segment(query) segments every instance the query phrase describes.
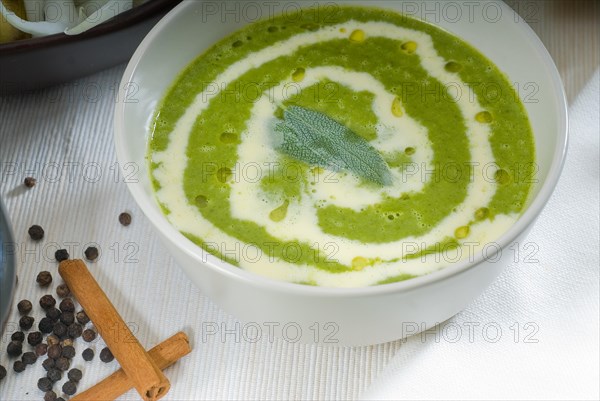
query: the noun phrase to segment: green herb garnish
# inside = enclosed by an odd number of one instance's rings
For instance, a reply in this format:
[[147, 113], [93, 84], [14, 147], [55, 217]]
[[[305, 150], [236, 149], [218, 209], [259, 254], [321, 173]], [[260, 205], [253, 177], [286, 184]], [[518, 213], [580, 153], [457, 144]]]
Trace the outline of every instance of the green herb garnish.
[[283, 119], [275, 125], [275, 132], [283, 134], [283, 141], [278, 149], [290, 156], [311, 165], [319, 166], [333, 171], [346, 170], [366, 180], [382, 185], [390, 185], [392, 181], [391, 174], [387, 165], [378, 151], [364, 139], [343, 125], [321, 113], [298, 106], [290, 106], [284, 112]]

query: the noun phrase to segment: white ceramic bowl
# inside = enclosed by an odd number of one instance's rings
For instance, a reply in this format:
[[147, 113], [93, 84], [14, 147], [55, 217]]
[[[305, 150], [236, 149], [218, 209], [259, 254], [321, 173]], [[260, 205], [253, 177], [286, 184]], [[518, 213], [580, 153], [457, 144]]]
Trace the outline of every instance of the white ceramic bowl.
[[[120, 166], [133, 162], [140, 167], [139, 182], [128, 184], [131, 193], [176, 261], [198, 287], [224, 309], [245, 322], [241, 334], [259, 331], [263, 335], [283, 336], [286, 340], [351, 345], [373, 344], [397, 339], [442, 322], [458, 312], [485, 289], [512, 259], [512, 253], [505, 249], [515, 241], [522, 241], [552, 193], [561, 171], [567, 145], [567, 117], [566, 102], [560, 78], [551, 58], [533, 31], [503, 2], [478, 2], [467, 7], [456, 3], [436, 2], [437, 11], [419, 1], [353, 1], [349, 3], [387, 8], [425, 18], [469, 42], [496, 63], [516, 85], [529, 115], [537, 144], [538, 184], [534, 186], [532, 201], [516, 224], [497, 241], [504, 251], [488, 255], [489, 260], [480, 255], [471, 262], [467, 260], [428, 275], [398, 283], [355, 289], [320, 288], [275, 281], [249, 273], [207, 254], [170, 225], [155, 201], [145, 160], [150, 123], [156, 106], [175, 77], [192, 60], [212, 44], [256, 18], [256, 13], [239, 2], [237, 13], [220, 13], [224, 3], [195, 0], [182, 3], [158, 23], [140, 45], [125, 71], [115, 115], [115, 141]], [[311, 4], [315, 2], [280, 2], [278, 10]], [[263, 7], [264, 17], [273, 9], [273, 2], [250, 2]], [[235, 9], [234, 2], [227, 2], [228, 10]]]

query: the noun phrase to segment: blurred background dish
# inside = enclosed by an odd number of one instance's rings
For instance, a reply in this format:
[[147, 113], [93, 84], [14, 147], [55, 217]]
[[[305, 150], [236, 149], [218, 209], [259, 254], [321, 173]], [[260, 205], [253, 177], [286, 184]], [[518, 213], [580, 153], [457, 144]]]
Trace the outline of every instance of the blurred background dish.
[[12, 301], [13, 292], [15, 284], [15, 265], [14, 254], [11, 250], [12, 238], [12, 232], [4, 206], [0, 199], [0, 332], [3, 329]]
[[127, 61], [146, 34], [171, 8], [178, 4], [181, 0], [148, 0], [83, 33], [71, 36], [61, 33], [47, 36], [16, 40], [0, 44], [0, 96], [15, 93], [33, 90], [69, 81]]

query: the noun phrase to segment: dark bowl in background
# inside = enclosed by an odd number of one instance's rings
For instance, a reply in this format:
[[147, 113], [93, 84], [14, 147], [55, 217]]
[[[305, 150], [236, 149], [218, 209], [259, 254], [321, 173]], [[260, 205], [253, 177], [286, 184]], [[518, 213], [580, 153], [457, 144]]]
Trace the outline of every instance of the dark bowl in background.
[[161, 17], [182, 0], [149, 0], [81, 34], [70, 36], [63, 33], [0, 44], [0, 95], [10, 94], [38, 89], [76, 79], [118, 64], [128, 60], [144, 37]]
[[11, 227], [2, 201], [0, 199], [0, 332], [2, 332], [7, 319], [12, 302], [16, 275], [15, 269], [14, 246]]

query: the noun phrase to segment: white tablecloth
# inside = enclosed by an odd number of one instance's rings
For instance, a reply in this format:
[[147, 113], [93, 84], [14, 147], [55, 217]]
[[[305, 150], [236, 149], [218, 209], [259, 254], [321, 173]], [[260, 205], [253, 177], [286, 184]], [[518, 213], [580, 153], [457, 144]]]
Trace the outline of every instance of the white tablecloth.
[[[46, 292], [35, 285], [36, 274], [48, 269], [56, 278], [51, 290], [60, 282], [52, 252], [60, 246], [70, 249], [72, 257], [82, 257], [87, 244], [97, 243], [102, 258], [89, 267], [141, 342], [148, 347], [183, 329], [192, 339], [193, 353], [165, 372], [173, 384], [167, 400], [234, 399], [352, 399], [521, 398], [542, 399], [557, 398], [598, 399], [598, 261], [598, 159], [598, 73], [571, 107], [571, 141], [568, 159], [558, 189], [519, 251], [518, 260], [480, 297], [457, 316], [425, 334], [401, 341], [367, 347], [331, 348], [264, 339], [256, 343], [237, 341], [234, 335], [207, 335], [207, 328], [235, 329], [236, 320], [225, 314], [194, 287], [174, 263], [131, 198], [117, 169], [112, 136], [112, 114], [115, 102], [114, 94], [124, 67], [120, 66], [68, 84], [31, 94], [0, 99], [0, 190], [12, 220], [16, 239], [19, 281], [16, 299], [28, 298], [34, 301]], [[42, 396], [35, 383], [44, 373], [40, 363], [16, 375], [4, 351], [19, 318], [15, 310], [2, 337], [0, 363], [8, 368], [9, 376], [0, 383], [0, 400], [40, 400]], [[78, 355], [74, 365], [85, 372], [79, 387], [85, 389], [118, 368], [116, 362], [104, 364], [97, 360], [86, 364]], [[27, 228], [39, 223], [47, 232], [44, 241], [37, 244], [28, 239]], [[121, 227], [116, 218], [121, 211], [130, 211], [134, 219], [130, 227]], [[28, 190], [21, 185], [24, 177], [30, 175], [39, 179], [35, 187]], [[123, 399], [140, 399], [136, 392], [129, 392]], [[97, 352], [104, 346], [100, 340], [92, 346]], [[42, 318], [39, 307], [34, 307], [36, 319]], [[80, 339], [77, 343], [78, 354], [85, 346]]]

